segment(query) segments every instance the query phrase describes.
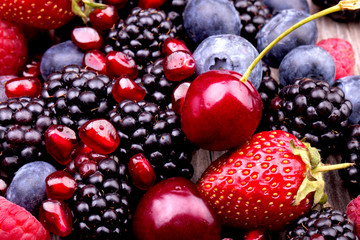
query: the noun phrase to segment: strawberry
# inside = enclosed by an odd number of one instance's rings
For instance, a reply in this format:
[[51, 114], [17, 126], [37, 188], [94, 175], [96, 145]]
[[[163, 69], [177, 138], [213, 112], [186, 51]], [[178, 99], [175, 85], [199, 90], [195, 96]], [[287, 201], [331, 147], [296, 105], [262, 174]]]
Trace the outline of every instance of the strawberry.
[[216, 211], [224, 225], [250, 230], [265, 230], [275, 231], [283, 229], [289, 223], [309, 211], [314, 204], [326, 201], [326, 195], [324, 191], [324, 181], [321, 173], [331, 170], [350, 166], [350, 164], [342, 164], [329, 166], [322, 163], [318, 151], [307, 143], [300, 142], [295, 136], [280, 130], [263, 132], [255, 135], [244, 144], [236, 149], [225, 154], [211, 164], [203, 174], [197, 185], [198, 189], [202, 196]]

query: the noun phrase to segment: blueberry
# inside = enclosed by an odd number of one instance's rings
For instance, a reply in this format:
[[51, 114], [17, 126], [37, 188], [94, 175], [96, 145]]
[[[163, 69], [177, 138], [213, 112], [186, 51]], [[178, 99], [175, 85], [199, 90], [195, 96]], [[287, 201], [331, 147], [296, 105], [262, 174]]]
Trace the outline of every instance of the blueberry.
[[[230, 34], [224, 34], [220, 35], [210, 36], [200, 43], [193, 54], [193, 56], [196, 62], [196, 74], [199, 75], [210, 70], [219, 69], [223, 69], [235, 71], [243, 75], [252, 62], [258, 55], [256, 48], [247, 40], [241, 36]], [[262, 75], [262, 64], [258, 63], [250, 75], [249, 79], [256, 89], [260, 86]]]
[[40, 161], [35, 161], [24, 165], [16, 172], [14, 177], [6, 193], [6, 198], [10, 201], [16, 204], [21, 206], [31, 213], [35, 216], [38, 216], [38, 211], [41, 204], [46, 198], [46, 191], [45, 180], [47, 176], [56, 170], [52, 165], [46, 162]]
[[198, 44], [203, 40], [209, 36], [221, 34], [233, 34], [240, 35], [241, 25], [240, 17], [234, 6], [233, 2], [228, 0], [192, 0], [188, 1], [183, 13], [184, 26], [188, 34], [193, 41]]
[[335, 82], [335, 86], [339, 87], [344, 91], [346, 99], [350, 100], [353, 106], [353, 110], [352, 113], [349, 118], [349, 123], [354, 124], [355, 124], [359, 123], [360, 119], [360, 93], [359, 95], [360, 89], [360, 76], [358, 75], [353, 75], [351, 76], [347, 76], [339, 79]]
[[[302, 26], [294, 31], [284, 38], [278, 43], [264, 56], [263, 61], [271, 67], [278, 68], [280, 63], [287, 53], [293, 49], [301, 45], [306, 45], [315, 44], [317, 37], [317, 29], [315, 21], [312, 21]], [[268, 45], [282, 33], [295, 24], [301, 20], [311, 15], [303, 11], [299, 11], [291, 9], [287, 9], [280, 12], [268, 21], [260, 30], [257, 36], [257, 48], [260, 52], [265, 49]]]
[[267, 6], [271, 12], [275, 13], [286, 9], [293, 9], [301, 11], [304, 11], [309, 13], [309, 5], [307, 1], [305, 0], [288, 1], [286, 0], [263, 0], [263, 1]]
[[45, 81], [49, 75], [54, 72], [60, 71], [67, 65], [73, 64], [77, 65], [82, 66], [82, 64], [84, 53], [70, 40], [57, 44], [51, 47], [46, 51], [42, 57], [40, 65], [40, 71], [42, 76]]
[[302, 45], [290, 51], [284, 58], [281, 62], [279, 68], [279, 76], [280, 84], [284, 86], [289, 85], [294, 83], [297, 78], [302, 78], [307, 77], [311, 78], [315, 80], [325, 80], [331, 87], [335, 81], [335, 64], [333, 59], [329, 53], [325, 50], [315, 45]]

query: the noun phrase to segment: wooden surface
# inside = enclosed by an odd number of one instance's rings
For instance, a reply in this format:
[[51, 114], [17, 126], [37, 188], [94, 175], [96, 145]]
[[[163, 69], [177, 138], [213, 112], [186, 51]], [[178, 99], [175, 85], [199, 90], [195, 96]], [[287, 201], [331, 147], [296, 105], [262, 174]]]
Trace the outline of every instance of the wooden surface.
[[[350, 42], [354, 48], [356, 60], [357, 62], [354, 73], [356, 75], [360, 75], [360, 64], [357, 63], [360, 61], [360, 23], [339, 23], [334, 21], [328, 17], [323, 17], [316, 20], [318, 31], [318, 41], [329, 38], [341, 38]], [[351, 198], [348, 192], [344, 187], [340, 178], [337, 172], [325, 173], [325, 179], [327, 183], [326, 190], [328, 197], [328, 202], [336, 209], [341, 210], [345, 210], [347, 205]], [[192, 162], [195, 169], [194, 177], [191, 179], [196, 182], [208, 165], [224, 152], [211, 152], [203, 150], [200, 150], [194, 153]], [[332, 156], [327, 159], [327, 163], [339, 163], [342, 159], [338, 156]], [[321, 10], [310, 2], [310, 8], [311, 14]], [[272, 74], [276, 77], [276, 71]]]

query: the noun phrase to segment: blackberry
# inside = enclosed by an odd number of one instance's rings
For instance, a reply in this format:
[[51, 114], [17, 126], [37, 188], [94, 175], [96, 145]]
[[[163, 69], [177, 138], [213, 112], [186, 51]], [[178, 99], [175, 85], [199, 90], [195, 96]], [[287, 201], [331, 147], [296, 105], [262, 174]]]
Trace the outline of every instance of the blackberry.
[[256, 37], [257, 34], [260, 29], [272, 16], [268, 8], [262, 0], [233, 0], [235, 8], [239, 12], [241, 23], [243, 27], [242, 27], [240, 35], [245, 38], [249, 41], [256, 47], [257, 44]]
[[[68, 169], [76, 181], [78, 186], [74, 196], [67, 202], [73, 214], [73, 232], [65, 239], [100, 239], [105, 240], [128, 239], [131, 234], [131, 219], [134, 206], [132, 204], [132, 186], [130, 182], [126, 163], [113, 156], [109, 156], [89, 153], [83, 156], [88, 162], [97, 161], [96, 171], [94, 170], [92, 174], [81, 174], [75, 167], [73, 162], [72, 167]], [[81, 163], [86, 165], [86, 162]]]
[[[46, 109], [44, 100], [37, 98], [20, 97], [22, 98], [11, 98], [4, 102], [0, 103], [0, 178], [4, 180], [7, 184], [11, 181], [16, 171], [25, 164], [34, 161], [48, 161], [52, 159], [47, 153], [44, 143], [43, 135], [49, 126], [56, 123], [56, 120], [52, 117], [51, 112]], [[54, 164], [55, 161], [50, 163]]]
[[152, 9], [150, 8], [145, 10], [138, 7], [132, 9], [131, 13], [126, 20], [120, 20], [117, 26], [110, 30], [107, 37], [107, 44], [105, 47], [105, 52], [107, 52], [115, 50], [124, 52], [133, 58], [137, 64], [140, 70], [145, 69], [146, 65], [151, 62], [162, 56], [162, 43], [169, 37], [175, 37], [176, 30], [173, 24], [164, 11]]
[[281, 89], [278, 96], [272, 98], [267, 112], [262, 120], [262, 126], [268, 130], [272, 130], [279, 129], [290, 133], [294, 135], [299, 139], [305, 138], [308, 143], [322, 151], [329, 153], [330, 150], [334, 150], [337, 143], [342, 137], [344, 128], [347, 126], [348, 120], [352, 110], [351, 102], [345, 99], [344, 93], [339, 87], [331, 87], [324, 80], [316, 81], [309, 78], [297, 79], [293, 85], [288, 85]]
[[110, 78], [105, 75], [100, 75], [95, 72], [81, 68], [75, 65], [68, 65], [60, 72], [52, 73], [43, 85], [42, 96], [45, 100], [48, 107], [58, 119], [59, 124], [65, 125], [71, 128], [77, 132], [81, 125], [89, 120], [97, 118], [103, 118], [109, 111], [115, 107], [116, 103], [112, 96], [111, 90], [115, 80], [108, 79]]
[[141, 101], [137, 103], [129, 100], [124, 100], [119, 104], [117, 108], [113, 110], [109, 113], [110, 121], [117, 129], [120, 139], [120, 145], [117, 154], [120, 158], [129, 160], [132, 156], [138, 153], [143, 153], [153, 167], [157, 176], [157, 180], [161, 180], [167, 178], [175, 176], [179, 176], [191, 178], [193, 174], [193, 168], [191, 162], [193, 147], [187, 139], [181, 129], [180, 118], [171, 110], [162, 111], [157, 104]]
[[[334, 20], [340, 22], [351, 22], [349, 21], [358, 22], [360, 19], [360, 10], [351, 10], [353, 11], [347, 10], [341, 10], [343, 11], [336, 12], [328, 15]], [[331, 7], [337, 4], [338, 4], [339, 1], [337, 0], [313, 0], [313, 3], [317, 5], [323, 9]]]
[[286, 239], [293, 240], [310, 240], [313, 235], [322, 236], [326, 239], [349, 240], [359, 240], [355, 232], [355, 227], [353, 223], [349, 220], [346, 213], [330, 208], [325, 208], [319, 211], [315, 210], [311, 211], [308, 215], [300, 218], [296, 223], [291, 230], [287, 231]]

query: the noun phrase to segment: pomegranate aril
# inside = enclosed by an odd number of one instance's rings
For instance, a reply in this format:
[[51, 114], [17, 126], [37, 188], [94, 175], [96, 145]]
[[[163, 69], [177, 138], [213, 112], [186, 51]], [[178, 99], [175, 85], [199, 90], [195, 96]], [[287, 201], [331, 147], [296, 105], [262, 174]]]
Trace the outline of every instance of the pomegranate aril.
[[111, 77], [119, 77], [123, 75], [127, 75], [130, 79], [134, 79], [137, 77], [138, 71], [137, 66], [134, 60], [128, 55], [122, 52], [116, 51], [110, 51], [106, 56], [106, 60], [107, 74]]
[[22, 73], [22, 76], [27, 77], [39, 77], [40, 75], [40, 62], [38, 61], [33, 61], [30, 63], [26, 64], [24, 69]]
[[55, 200], [47, 200], [42, 203], [39, 212], [39, 220], [47, 230], [61, 237], [67, 236], [71, 233], [72, 229], [72, 214], [70, 209], [63, 201]]
[[157, 9], [162, 6], [165, 2], [167, 0], [139, 0], [138, 5], [139, 7], [143, 9], [152, 8]]
[[171, 54], [166, 57], [165, 58], [163, 62], [163, 67], [164, 73], [167, 79], [171, 81], [181, 81], [191, 76], [195, 73], [196, 67], [195, 60], [192, 55], [186, 52], [178, 51]]
[[21, 97], [27, 96], [28, 97], [37, 97], [40, 95], [41, 91], [41, 83], [39, 79], [34, 77], [18, 77], [20, 78], [15, 78], [7, 81], [5, 84], [5, 94], [6, 94], [8, 98]]
[[47, 177], [45, 181], [46, 187], [47, 197], [51, 199], [60, 200], [66, 200], [71, 198], [75, 192], [76, 188], [77, 188], [77, 184], [75, 180], [68, 172], [62, 171], [57, 171], [52, 173]]
[[132, 179], [133, 184], [138, 188], [143, 190], [147, 190], [148, 189], [154, 184], [156, 177], [154, 169], [146, 158], [142, 153], [138, 153], [131, 157], [129, 162], [128, 165], [129, 172]]
[[113, 152], [118, 146], [120, 142], [120, 139], [114, 126], [110, 122], [105, 119], [94, 119], [83, 124], [79, 130], [79, 134], [80, 138], [85, 144], [96, 152], [102, 154], [109, 154]]
[[94, 50], [90, 50], [85, 53], [83, 59], [83, 66], [84, 66], [92, 70], [96, 71], [101, 74], [106, 74], [106, 65], [105, 54], [100, 51], [96, 49], [92, 49]]
[[59, 163], [65, 165], [70, 162], [74, 153], [75, 153], [78, 142], [77, 136], [75, 132], [70, 128], [66, 126], [60, 125], [51, 125], [45, 132], [44, 136], [46, 149], [49, 154]]
[[265, 240], [265, 233], [263, 231], [257, 230], [251, 230], [253, 231], [246, 232], [245, 237], [244, 235], [244, 240]]
[[184, 82], [180, 84], [174, 89], [172, 96], [172, 107], [173, 111], [179, 115], [181, 115], [182, 110], [185, 99], [186, 94], [191, 83], [189, 82]]
[[166, 39], [163, 44], [162, 51], [165, 56], [167, 56], [175, 52], [180, 51], [186, 52], [190, 54], [191, 54], [190, 50], [188, 49], [186, 45], [182, 40], [170, 37]]
[[90, 160], [88, 161], [84, 161], [79, 168], [79, 173], [81, 177], [85, 178], [91, 175], [96, 172], [97, 168], [97, 162]]
[[93, 151], [91, 148], [86, 145], [81, 141], [80, 141], [77, 147], [76, 152], [74, 156], [77, 156], [78, 154], [85, 153], [89, 153]]
[[91, 12], [89, 16], [91, 25], [97, 30], [99, 31], [103, 31], [104, 30], [109, 29], [116, 24], [119, 18], [118, 14], [115, 8], [116, 7], [112, 5], [108, 5], [105, 9], [95, 9]]
[[89, 50], [96, 49], [100, 49], [103, 45], [103, 40], [100, 34], [94, 28], [90, 27], [77, 27], [73, 29], [71, 36], [72, 41], [81, 49], [86, 51]]
[[146, 94], [146, 93], [145, 89], [141, 87], [133, 81], [126, 76], [121, 76], [123, 77], [118, 78], [112, 88], [112, 94], [115, 100], [120, 103], [122, 101], [126, 99], [132, 100], [135, 101], [139, 101], [143, 100]]

